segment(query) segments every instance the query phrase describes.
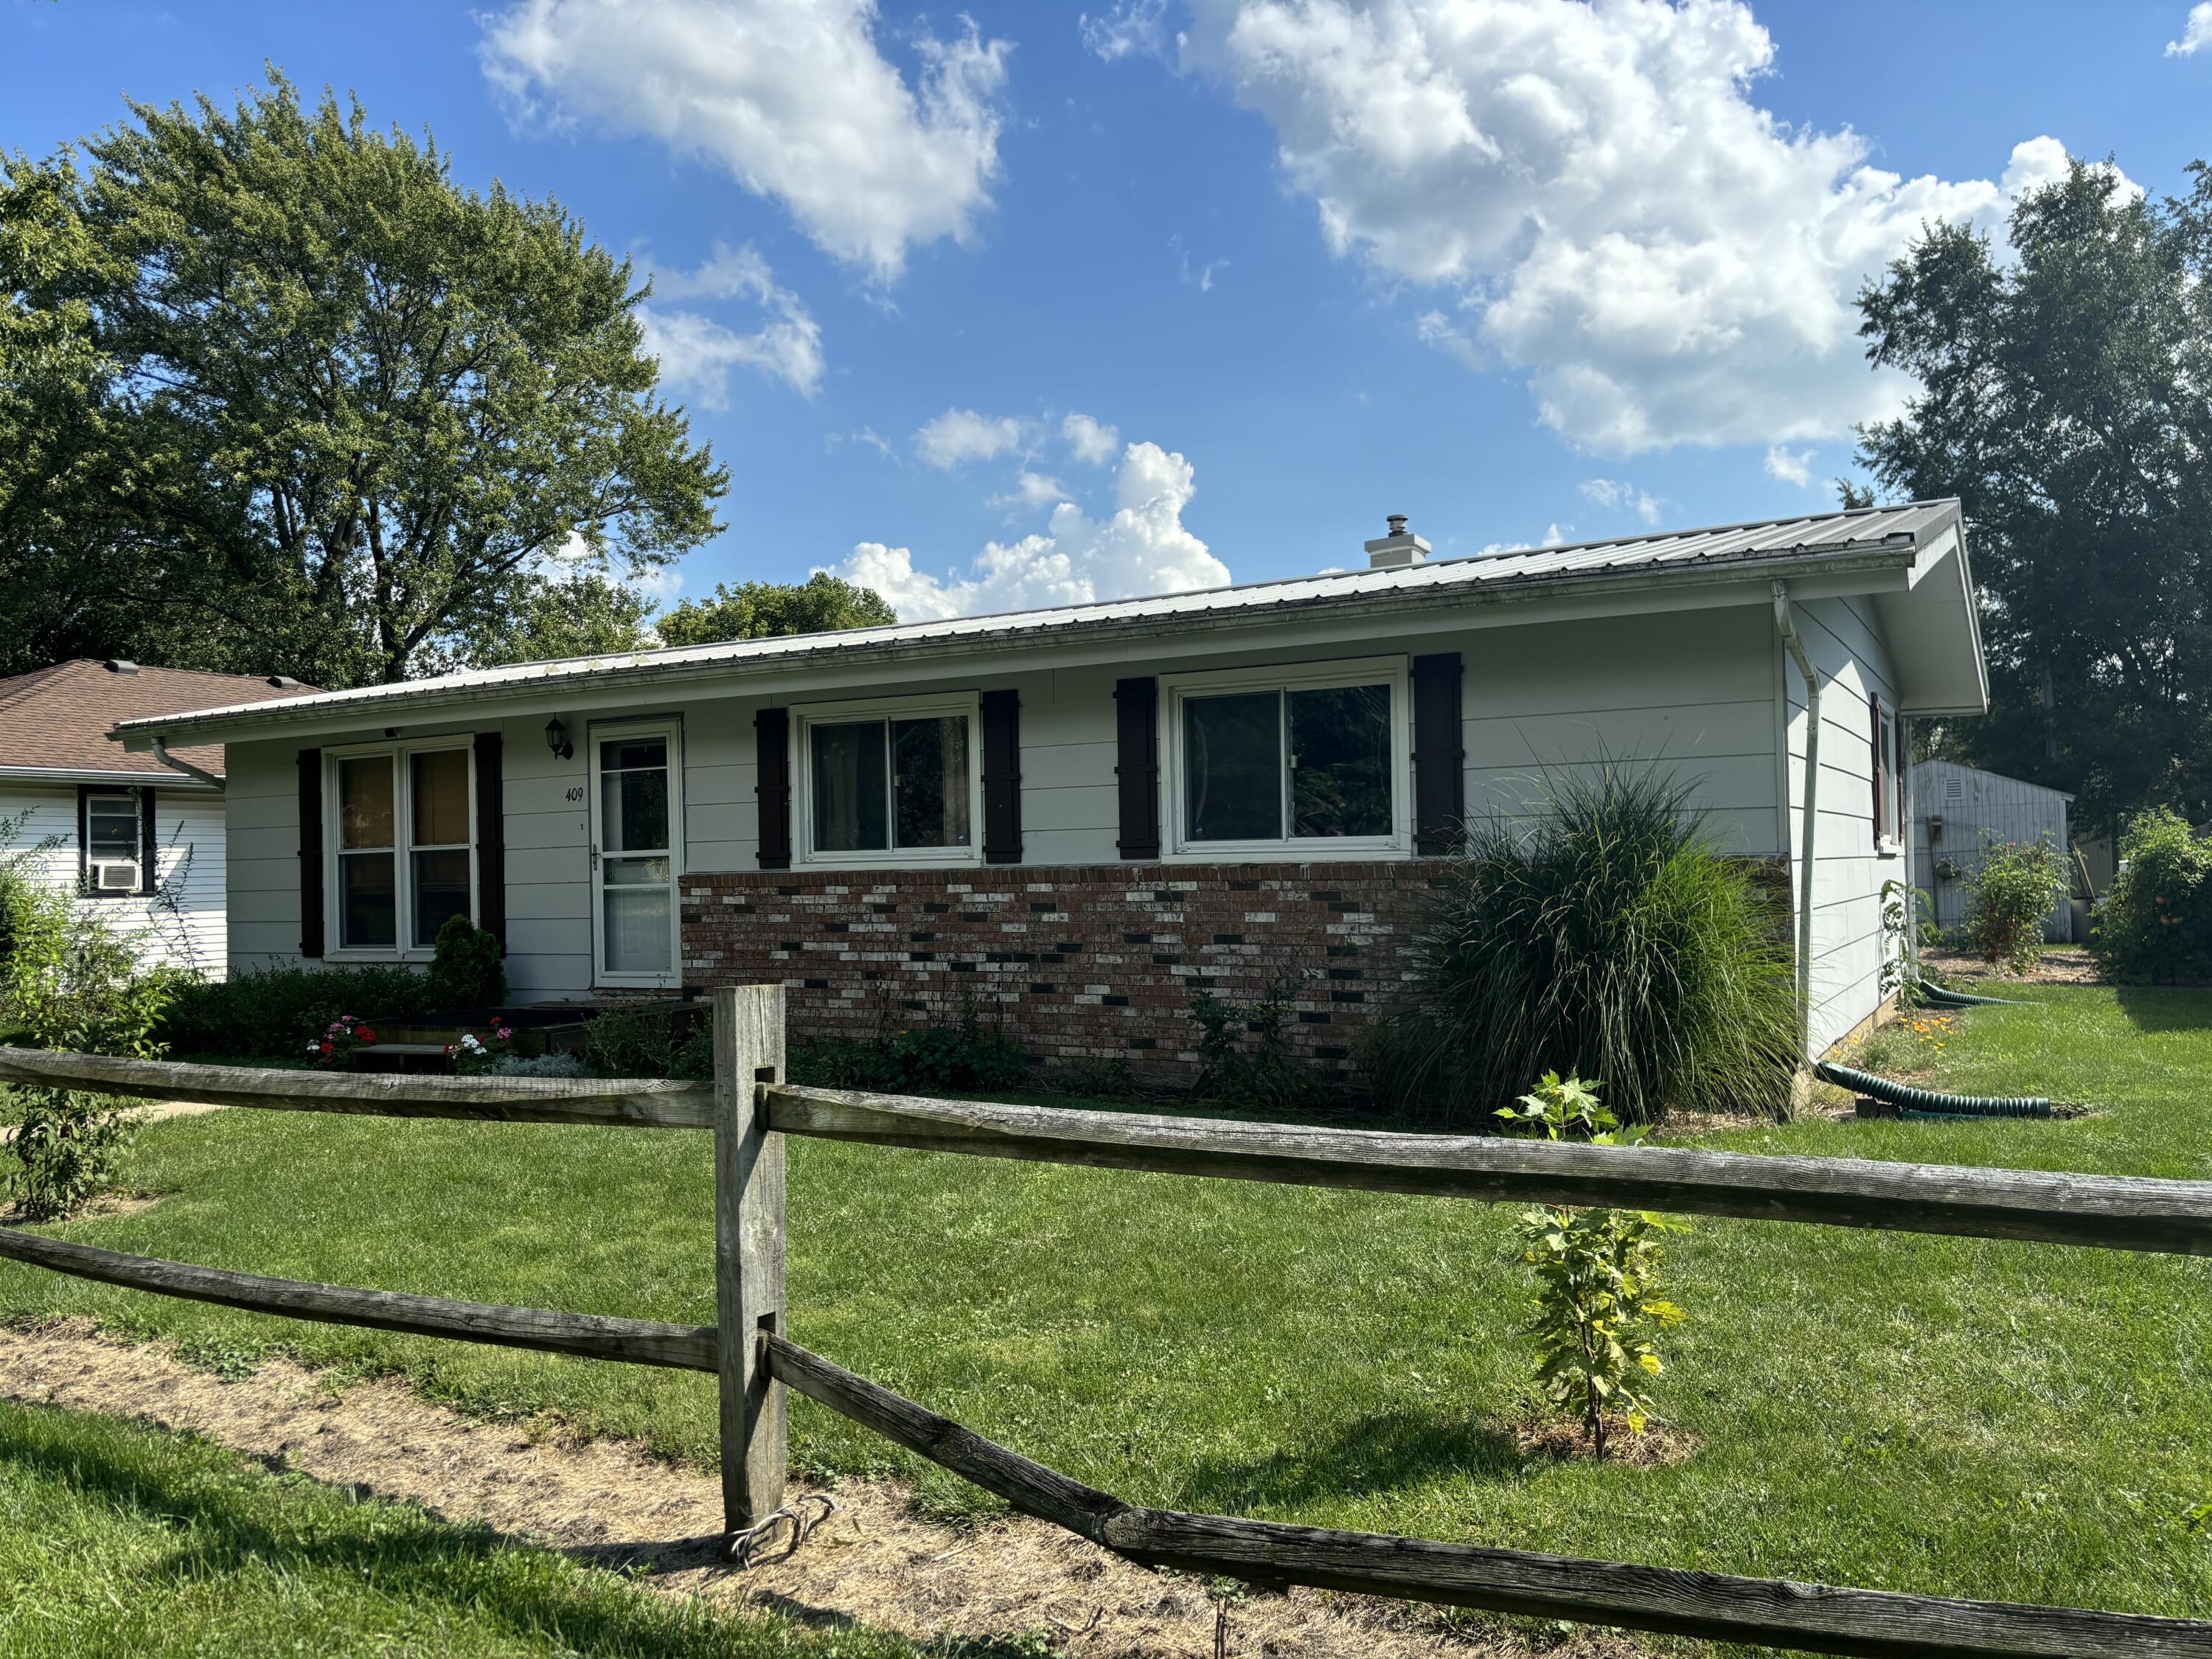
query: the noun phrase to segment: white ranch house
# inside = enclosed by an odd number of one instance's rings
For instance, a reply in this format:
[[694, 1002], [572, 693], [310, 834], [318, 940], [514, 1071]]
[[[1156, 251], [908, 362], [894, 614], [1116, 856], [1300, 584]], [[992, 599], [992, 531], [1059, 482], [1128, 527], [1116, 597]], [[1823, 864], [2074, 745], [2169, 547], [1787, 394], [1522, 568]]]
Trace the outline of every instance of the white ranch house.
[[[1284, 972], [1296, 981], [1298, 1042], [1322, 1063], [1354, 1064], [1358, 1024], [1394, 998], [1410, 912], [1464, 816], [1519, 808], [1540, 769], [1608, 757], [1660, 758], [1688, 780], [1729, 851], [1788, 866], [1809, 945], [1813, 1044], [1824, 1048], [1875, 1015], [1881, 1000], [1881, 888], [1907, 876], [1902, 756], [1912, 718], [1983, 713], [1987, 689], [1960, 507], [1939, 501], [1446, 560], [1395, 520], [1361, 570], [1123, 602], [544, 663], [118, 722], [123, 747], [222, 743], [228, 755], [228, 957], [231, 968], [425, 960], [439, 922], [461, 910], [501, 934], [518, 1000], [592, 999], [770, 978], [790, 985], [796, 1030], [857, 1032], [979, 1012], [1056, 1062], [1121, 1057], [1167, 1064], [1188, 1042], [1182, 1011], [1197, 986], [1249, 996]], [[1808, 672], [1820, 709], [1817, 744], [1808, 741]]]

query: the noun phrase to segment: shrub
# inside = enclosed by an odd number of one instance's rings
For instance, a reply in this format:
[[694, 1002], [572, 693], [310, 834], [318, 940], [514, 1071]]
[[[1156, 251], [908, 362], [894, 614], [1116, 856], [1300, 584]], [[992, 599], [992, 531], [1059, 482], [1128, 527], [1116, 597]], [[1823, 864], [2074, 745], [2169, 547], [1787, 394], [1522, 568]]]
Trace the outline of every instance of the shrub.
[[[142, 942], [117, 930], [98, 909], [66, 895], [19, 882], [2, 895], [10, 945], [3, 972], [13, 1022], [33, 1047], [142, 1058], [157, 1058], [163, 1049], [154, 1036], [173, 978], [164, 971], [139, 972]], [[16, 1134], [11, 1145], [16, 1165], [8, 1182], [23, 1218], [39, 1222], [64, 1218], [112, 1188], [132, 1127], [123, 1102], [97, 1094], [41, 1086], [15, 1090]]]
[[1374, 1054], [1382, 1098], [1399, 1109], [1479, 1121], [1509, 1102], [1516, 1080], [1551, 1072], [1603, 1077], [1615, 1113], [1626, 1121], [1647, 1121], [1673, 1109], [1773, 1115], [1787, 1103], [1800, 1035], [1785, 909], [1751, 870], [1714, 848], [1685, 787], [1661, 773], [1606, 768], [1554, 782], [1530, 820], [1495, 817], [1469, 825], [1458, 855], [1442, 874], [1413, 940], [1410, 976], [1417, 1007], [1378, 1031]]
[[586, 1076], [586, 1067], [575, 1054], [558, 1052], [549, 1052], [537, 1056], [525, 1057], [510, 1054], [494, 1057], [489, 1066], [490, 1074], [502, 1076], [572, 1079]]
[[1506, 1133], [1518, 1137], [1557, 1141], [1564, 1138], [1581, 1138], [1598, 1145], [1628, 1145], [1640, 1141], [1646, 1133], [1641, 1126], [1622, 1130], [1615, 1115], [1598, 1100], [1597, 1091], [1603, 1085], [1571, 1076], [1563, 1081], [1556, 1073], [1547, 1073], [1533, 1092], [1520, 1097], [1517, 1103], [1498, 1109], [1495, 1115], [1506, 1121]]
[[586, 1025], [583, 1063], [588, 1070], [604, 1076], [663, 1078], [694, 1081], [707, 1081], [713, 1076], [713, 1044], [711, 1024], [702, 1021], [678, 1035], [677, 1011], [662, 1005], [606, 1007]]
[[1191, 1091], [1194, 1097], [1237, 1110], [1262, 1112], [1310, 1111], [1328, 1103], [1328, 1091], [1322, 1079], [1292, 1055], [1282, 1032], [1291, 1010], [1292, 986], [1288, 979], [1279, 977], [1249, 1011], [1241, 1011], [1206, 991], [1192, 1000], [1188, 1017], [1200, 1027], [1197, 1048], [1201, 1068]]
[[2195, 836], [2185, 820], [2166, 808], [2154, 808], [2136, 815], [2119, 844], [2120, 872], [2097, 910], [2092, 945], [2106, 974], [2113, 979], [2160, 982], [2200, 981], [2212, 977], [2212, 841]]
[[1986, 842], [1981, 865], [1965, 881], [1969, 903], [1966, 930], [1972, 949], [1991, 964], [2002, 963], [2014, 973], [2025, 973], [2035, 964], [2045, 917], [2067, 891], [2068, 883], [2061, 858], [2047, 833], [2037, 842], [2022, 843]]
[[869, 1041], [835, 1038], [801, 1042], [790, 1054], [792, 1080], [805, 1085], [896, 1093], [983, 1090], [999, 1093], [1019, 1091], [1030, 1082], [1030, 1057], [1018, 1043], [1000, 1033], [984, 1030], [970, 1009], [957, 1025], [908, 1030]]
[[456, 915], [441, 927], [434, 941], [434, 957], [427, 975], [428, 997], [437, 1010], [474, 1010], [498, 1008], [508, 994], [499, 941], [494, 934], [476, 926], [468, 916]]
[[240, 974], [223, 982], [193, 978], [179, 982], [158, 1035], [173, 1053], [293, 1059], [298, 1057], [308, 1038], [325, 1031], [342, 1015], [375, 1019], [417, 1016], [431, 1007], [425, 977], [404, 967], [285, 969]]

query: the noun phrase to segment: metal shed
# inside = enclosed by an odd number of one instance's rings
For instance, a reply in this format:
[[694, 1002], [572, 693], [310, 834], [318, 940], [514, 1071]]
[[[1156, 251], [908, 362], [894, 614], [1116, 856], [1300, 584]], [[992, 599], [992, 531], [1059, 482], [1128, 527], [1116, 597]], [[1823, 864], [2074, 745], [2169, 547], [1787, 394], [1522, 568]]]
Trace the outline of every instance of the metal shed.
[[[1978, 869], [1987, 844], [2033, 842], [2047, 833], [2063, 858], [2069, 847], [2070, 793], [1938, 759], [1918, 763], [1911, 768], [1912, 867], [1916, 880], [1930, 893], [1936, 925], [1948, 930], [1965, 922], [1968, 905], [1966, 878]], [[2052, 942], [2073, 938], [2072, 908], [2063, 897], [2045, 921], [2045, 937]]]

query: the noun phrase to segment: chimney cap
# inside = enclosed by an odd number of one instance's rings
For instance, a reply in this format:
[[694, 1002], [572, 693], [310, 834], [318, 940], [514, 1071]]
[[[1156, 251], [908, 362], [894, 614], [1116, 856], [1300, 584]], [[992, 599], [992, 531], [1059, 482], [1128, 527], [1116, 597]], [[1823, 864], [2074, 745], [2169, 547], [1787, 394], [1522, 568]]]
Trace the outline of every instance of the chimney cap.
[[1388, 535], [1363, 543], [1373, 569], [1402, 568], [1424, 562], [1432, 550], [1424, 538], [1407, 531], [1408, 517], [1405, 514], [1387, 514]]

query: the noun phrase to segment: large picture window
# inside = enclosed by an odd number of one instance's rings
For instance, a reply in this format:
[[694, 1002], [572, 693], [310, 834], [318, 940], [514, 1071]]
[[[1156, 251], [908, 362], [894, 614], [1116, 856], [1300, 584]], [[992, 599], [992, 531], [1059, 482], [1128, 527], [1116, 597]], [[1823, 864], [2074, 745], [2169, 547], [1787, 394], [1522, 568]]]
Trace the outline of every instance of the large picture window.
[[472, 759], [467, 746], [443, 745], [343, 753], [331, 759], [330, 776], [336, 878], [333, 896], [337, 949], [402, 956], [428, 955], [441, 927], [454, 915], [474, 916], [474, 879]]
[[1164, 682], [1176, 851], [1194, 855], [1275, 851], [1403, 850], [1407, 839], [1407, 777], [1410, 763], [1403, 661], [1385, 659], [1284, 670], [1249, 670], [1182, 677]]
[[980, 781], [975, 758], [976, 699], [904, 700], [884, 703], [831, 705], [799, 712], [804, 805], [803, 861], [834, 865], [976, 862]]

